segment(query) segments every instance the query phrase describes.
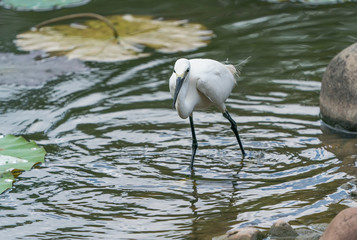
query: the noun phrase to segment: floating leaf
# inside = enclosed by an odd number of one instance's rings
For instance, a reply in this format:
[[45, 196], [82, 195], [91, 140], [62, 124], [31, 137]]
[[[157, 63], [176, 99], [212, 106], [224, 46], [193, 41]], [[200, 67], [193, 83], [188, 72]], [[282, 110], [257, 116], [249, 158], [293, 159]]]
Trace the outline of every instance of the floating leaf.
[[15, 179], [11, 172], [7, 171], [8, 172], [0, 172], [0, 194], [6, 190], [12, 187], [13, 182]]
[[30, 170], [35, 164], [39, 163], [44, 162], [44, 157], [46, 153], [45, 148], [40, 147], [33, 141], [28, 142], [22, 137], [16, 137], [12, 135], [8, 135], [0, 138], [0, 193], [11, 187], [14, 180], [14, 178], [11, 173], [11, 171], [16, 170]]
[[87, 71], [86, 66], [80, 60], [69, 60], [64, 57], [54, 57], [42, 56], [45, 54], [38, 52], [33, 52], [29, 54], [16, 55], [12, 53], [0, 53], [0, 84], [12, 84], [30, 86], [40, 85], [50, 80], [56, 79], [57, 76], [64, 75], [74, 72], [82, 72]]
[[189, 23], [186, 21], [171, 21], [155, 20], [148, 16], [116, 15], [107, 18], [115, 28], [119, 38], [113, 37], [113, 32], [104, 21], [96, 20], [89, 20], [80, 25], [77, 24], [48, 26], [26, 32], [18, 35], [15, 42], [20, 49], [28, 51], [40, 50], [59, 55], [64, 55], [71, 59], [76, 58], [89, 61], [102, 61], [106, 62], [111, 61], [126, 60], [149, 56], [151, 53], [143, 51], [144, 46], [155, 49], [157, 52], [170, 53], [194, 50], [200, 47], [206, 46], [209, 40], [213, 35], [212, 31], [206, 29], [203, 25], [195, 23]]
[[26, 11], [32, 10], [37, 11], [42, 11], [46, 10], [59, 9], [65, 7], [71, 7], [85, 4], [89, 2], [89, 0], [1, 0], [0, 2], [0, 6], [2, 6], [6, 8], [17, 9], [15, 10]]

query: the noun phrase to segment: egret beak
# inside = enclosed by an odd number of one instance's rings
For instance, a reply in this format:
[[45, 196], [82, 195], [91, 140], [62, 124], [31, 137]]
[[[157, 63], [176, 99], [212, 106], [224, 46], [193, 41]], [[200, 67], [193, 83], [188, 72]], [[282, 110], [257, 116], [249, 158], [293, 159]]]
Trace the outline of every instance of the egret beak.
[[175, 106], [178, 95], [183, 84], [184, 78], [180, 77], [177, 77], [176, 82], [175, 94], [174, 95], [172, 108], [175, 109]]

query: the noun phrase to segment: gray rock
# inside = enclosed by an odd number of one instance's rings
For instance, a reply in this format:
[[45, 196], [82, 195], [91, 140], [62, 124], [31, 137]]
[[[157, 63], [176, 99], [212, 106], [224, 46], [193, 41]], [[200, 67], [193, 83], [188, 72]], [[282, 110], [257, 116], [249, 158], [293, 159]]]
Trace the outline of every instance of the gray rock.
[[340, 212], [331, 222], [322, 236], [320, 240], [351, 240], [356, 239], [357, 233], [357, 208], [347, 208]]
[[328, 225], [329, 224], [321, 223], [319, 224], [313, 224], [308, 226], [300, 227], [302, 228], [297, 228], [296, 231], [299, 235], [296, 239], [297, 240], [319, 240], [323, 233], [326, 229]]
[[349, 190], [352, 189], [352, 185], [348, 183], [345, 183], [341, 185], [341, 188], [345, 190]]
[[355, 185], [353, 186], [357, 186], [357, 178], [355, 178], [350, 181], [349, 182], [349, 183]]
[[355, 199], [356, 197], [357, 199], [357, 191], [351, 191], [350, 193], [351, 197]]
[[300, 234], [299, 235], [295, 240], [319, 240], [322, 234], [318, 233], [308, 229], [300, 229], [296, 231]]
[[323, 121], [336, 128], [356, 132], [357, 130], [357, 42], [342, 51], [333, 58], [329, 64], [323, 76], [320, 95], [320, 111]]
[[229, 231], [226, 235], [226, 238], [223, 239], [230, 240], [259, 240], [263, 239], [263, 235], [258, 229], [251, 227], [247, 227], [245, 228], [237, 229]]
[[289, 239], [295, 239], [296, 236], [298, 236], [298, 233], [293, 229], [289, 223], [284, 220], [280, 219], [274, 223], [270, 229], [269, 233], [273, 238], [277, 238], [282, 239], [280, 238]]

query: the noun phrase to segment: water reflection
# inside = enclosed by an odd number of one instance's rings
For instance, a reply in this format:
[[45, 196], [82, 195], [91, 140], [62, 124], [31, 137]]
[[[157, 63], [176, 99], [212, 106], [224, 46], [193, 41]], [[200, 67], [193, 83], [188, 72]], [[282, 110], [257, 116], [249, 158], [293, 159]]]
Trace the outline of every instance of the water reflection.
[[326, 149], [330, 152], [334, 154], [337, 158], [341, 160], [340, 171], [345, 172], [352, 176], [357, 177], [357, 170], [356, 166], [357, 160], [357, 141], [356, 134], [351, 133], [347, 133], [337, 132], [326, 125], [323, 122], [321, 128], [323, 133], [318, 137], [323, 143]]

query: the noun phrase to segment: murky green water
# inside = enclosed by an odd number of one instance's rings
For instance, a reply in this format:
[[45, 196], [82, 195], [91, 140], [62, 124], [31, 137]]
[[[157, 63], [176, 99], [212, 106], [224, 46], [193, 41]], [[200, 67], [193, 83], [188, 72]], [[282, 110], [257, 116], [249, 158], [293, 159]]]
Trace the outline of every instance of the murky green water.
[[[338, 187], [356, 175], [357, 139], [333, 135], [321, 126], [319, 115], [319, 94], [321, 78], [326, 66], [335, 54], [356, 41], [357, 3], [334, 4], [314, 6], [295, 3], [270, 3], [263, 1], [121, 1], [98, 0], [82, 6], [48, 12], [18, 12], [0, 8], [0, 52], [18, 52], [13, 42], [16, 34], [25, 31], [42, 20], [71, 13], [91, 11], [106, 15], [131, 13], [173, 19], [186, 19], [204, 24], [217, 35], [208, 46], [192, 52], [167, 55], [157, 53], [150, 57], [131, 61], [106, 64], [87, 63], [88, 71], [58, 77], [39, 87], [0, 85], [0, 133], [22, 135], [43, 145], [48, 152], [46, 163], [19, 176], [13, 188], [0, 196], [0, 235], [10, 239], [210, 239], [236, 227], [253, 225], [265, 230], [279, 218], [285, 218], [296, 226], [327, 222], [342, 208], [356, 205], [347, 192]], [[226, 119], [214, 111], [194, 113], [199, 148], [196, 157], [194, 177], [190, 178], [191, 133], [188, 120], [182, 120], [171, 108], [172, 100], [167, 88], [174, 61], [180, 57], [202, 57], [238, 63], [250, 56], [250, 60], [243, 69], [241, 77], [227, 104], [233, 118], [237, 121], [248, 156], [243, 162], [234, 136]]]

